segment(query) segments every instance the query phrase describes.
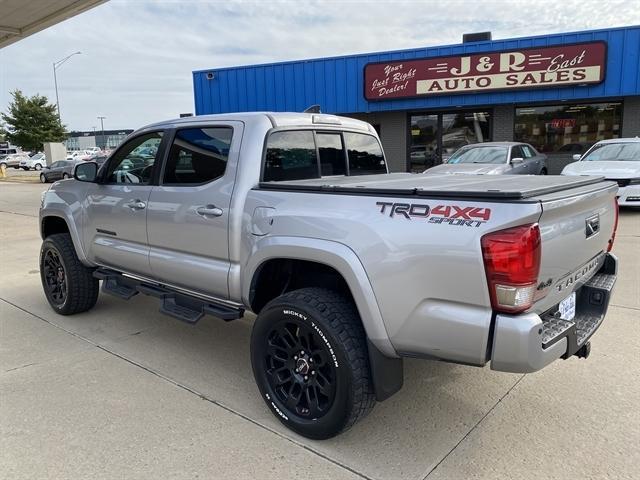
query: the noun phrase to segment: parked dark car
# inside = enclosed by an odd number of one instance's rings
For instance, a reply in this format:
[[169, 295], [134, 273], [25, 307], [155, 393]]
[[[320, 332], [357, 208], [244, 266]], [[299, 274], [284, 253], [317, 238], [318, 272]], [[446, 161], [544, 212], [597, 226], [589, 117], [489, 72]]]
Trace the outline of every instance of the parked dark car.
[[41, 183], [46, 183], [73, 177], [73, 170], [78, 161], [71, 161], [63, 160], [52, 163], [50, 166], [43, 168], [40, 174], [40, 179]]

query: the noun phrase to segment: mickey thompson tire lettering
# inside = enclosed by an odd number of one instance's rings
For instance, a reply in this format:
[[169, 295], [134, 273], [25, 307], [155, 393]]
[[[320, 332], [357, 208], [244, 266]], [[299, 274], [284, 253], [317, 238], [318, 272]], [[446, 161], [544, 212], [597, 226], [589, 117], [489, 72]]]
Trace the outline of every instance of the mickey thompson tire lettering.
[[[289, 428], [306, 437], [316, 439], [330, 438], [348, 429], [367, 414], [375, 404], [375, 397], [371, 380], [365, 333], [352, 300], [337, 292], [321, 288], [304, 288], [286, 293], [268, 303], [259, 314], [253, 328], [251, 340], [251, 354], [254, 376], [266, 404], [276, 417]], [[284, 401], [279, 386], [273, 387], [273, 377], [267, 365], [270, 332], [280, 331], [283, 324], [299, 325], [300, 329], [315, 337], [313, 341], [314, 347], [325, 351], [323, 364], [332, 371], [335, 387], [333, 400], [319, 415], [309, 416]], [[285, 365], [296, 366], [295, 362], [290, 358]], [[301, 361], [300, 351], [293, 349], [298, 355], [297, 363]], [[295, 369], [298, 381], [303, 381]], [[318, 376], [321, 369], [318, 365]]]
[[[339, 366], [334, 350], [326, 336], [314, 321], [309, 321], [312, 327], [319, 335], [322, 338], [328, 349], [332, 358], [334, 364], [337, 369]], [[299, 312], [294, 310], [284, 309], [283, 314], [287, 315], [291, 315], [306, 321], [308, 317]]]

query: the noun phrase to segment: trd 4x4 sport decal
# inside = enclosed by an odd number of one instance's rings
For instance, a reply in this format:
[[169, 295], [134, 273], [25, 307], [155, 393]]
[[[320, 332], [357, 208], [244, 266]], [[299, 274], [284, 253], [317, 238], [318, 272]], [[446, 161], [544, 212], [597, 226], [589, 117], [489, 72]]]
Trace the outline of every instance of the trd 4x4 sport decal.
[[417, 219], [423, 219], [432, 224], [445, 224], [459, 226], [478, 227], [489, 220], [491, 215], [491, 209], [480, 207], [463, 207], [452, 205], [438, 205], [432, 208], [431, 205], [388, 202], [376, 202], [376, 205], [380, 207], [380, 214], [388, 214], [390, 218], [397, 217], [402, 217], [408, 220]]

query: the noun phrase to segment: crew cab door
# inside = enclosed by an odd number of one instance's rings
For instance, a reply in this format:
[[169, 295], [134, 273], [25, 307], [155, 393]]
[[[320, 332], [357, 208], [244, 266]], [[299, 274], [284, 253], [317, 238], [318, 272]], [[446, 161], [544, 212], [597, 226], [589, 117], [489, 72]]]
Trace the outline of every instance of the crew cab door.
[[110, 158], [101, 173], [100, 183], [90, 184], [86, 200], [84, 240], [89, 259], [99, 264], [122, 271], [147, 277], [151, 276], [149, 262], [146, 221], [149, 196], [159, 163], [158, 159], [163, 149], [163, 131], [143, 133], [124, 143]]
[[223, 299], [228, 298], [229, 250], [229, 228], [231, 197], [233, 191], [243, 127], [241, 122], [225, 122], [204, 126], [179, 128], [174, 132], [158, 185], [151, 192], [147, 214], [147, 226], [149, 239], [151, 268], [155, 279], [163, 283]]

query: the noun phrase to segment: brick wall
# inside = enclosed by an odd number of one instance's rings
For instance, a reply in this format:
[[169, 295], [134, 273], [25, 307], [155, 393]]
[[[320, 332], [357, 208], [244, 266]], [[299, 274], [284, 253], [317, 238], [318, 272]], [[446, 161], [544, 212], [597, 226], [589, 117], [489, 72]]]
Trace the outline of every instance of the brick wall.
[[407, 114], [403, 111], [393, 112], [377, 112], [365, 114], [350, 114], [344, 115], [354, 118], [365, 121], [371, 124], [376, 124], [380, 125], [380, 138], [385, 152], [390, 172], [402, 172], [406, 171], [407, 150]]
[[501, 106], [495, 106], [493, 110], [493, 130], [492, 141], [514, 141], [514, 132], [515, 108], [511, 105], [503, 105]]
[[634, 97], [626, 97], [623, 102], [622, 137], [631, 137], [640, 136], [640, 96], [636, 96]]

